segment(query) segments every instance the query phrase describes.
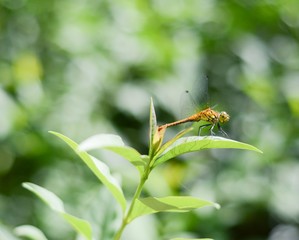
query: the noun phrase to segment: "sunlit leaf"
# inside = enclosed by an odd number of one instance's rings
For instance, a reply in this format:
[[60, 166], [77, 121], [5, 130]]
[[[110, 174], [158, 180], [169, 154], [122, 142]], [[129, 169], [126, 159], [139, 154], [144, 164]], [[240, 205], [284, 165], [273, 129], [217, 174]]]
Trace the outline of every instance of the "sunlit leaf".
[[150, 110], [150, 116], [149, 129], [150, 127], [149, 134], [149, 142], [150, 146], [149, 155], [152, 156], [155, 151], [159, 146], [161, 141], [160, 142], [160, 138], [157, 138], [157, 124], [156, 115], [153, 102], [153, 100], [151, 97]]
[[0, 222], [0, 239], [3, 240], [20, 240], [20, 238], [18, 238], [12, 233], [10, 228], [4, 225]]
[[35, 194], [40, 198], [53, 210], [61, 215], [76, 231], [78, 233], [83, 236], [88, 240], [92, 240], [92, 232], [90, 224], [88, 221], [78, 218], [69, 214], [65, 212], [62, 200], [60, 199], [53, 193], [48, 190], [37, 185], [32, 183], [24, 183], [21, 185], [27, 189]]
[[57, 212], [64, 212], [64, 206], [62, 200], [55, 195], [55, 194], [48, 190], [35, 184], [31, 183], [23, 183], [22, 186], [30, 191], [34, 193], [41, 199], [53, 210]]
[[218, 204], [208, 201], [193, 197], [189, 196], [169, 196], [167, 197], [157, 198], [153, 197], [143, 198], [137, 199], [134, 208], [130, 217], [130, 221], [138, 217], [143, 215], [150, 214], [158, 212], [185, 212], [206, 206], [212, 206], [216, 208], [221, 208]]
[[124, 196], [123, 192], [117, 181], [110, 173], [109, 167], [105, 164], [97, 159], [88, 154], [87, 152], [78, 150], [78, 146], [77, 143], [76, 143], [70, 139], [63, 135], [55, 132], [50, 132], [52, 133], [60, 138], [68, 144], [84, 162], [89, 168], [106, 187], [108, 188], [115, 198], [119, 203], [122, 208], [124, 212], [126, 208], [126, 200]]
[[204, 149], [214, 148], [227, 149], [225, 148], [238, 149], [255, 151], [261, 153], [262, 151], [255, 147], [251, 145], [233, 140], [220, 137], [210, 136], [201, 137], [199, 136], [192, 136], [190, 137], [185, 137], [181, 138], [176, 141], [165, 150], [156, 160], [155, 165], [156, 166], [168, 160], [185, 153], [203, 150]]
[[45, 236], [41, 230], [33, 226], [29, 225], [21, 225], [23, 226], [19, 226], [14, 229], [15, 234], [20, 237], [25, 237], [32, 240], [47, 240], [46, 236]]
[[163, 152], [177, 140], [189, 132], [194, 128], [191, 127], [186, 129], [185, 129], [181, 131], [175, 136], [168, 141], [164, 144], [163, 145], [156, 154], [158, 157], [159, 155], [159, 154]]
[[86, 151], [98, 148], [103, 148], [109, 146], [123, 146], [125, 145], [120, 136], [112, 134], [97, 134], [87, 139], [80, 144], [79, 149], [80, 150]]
[[135, 166], [142, 175], [146, 163], [143, 161], [140, 153], [134, 149], [125, 145], [121, 138], [119, 136], [111, 134], [99, 134], [91, 137], [90, 137], [81, 143], [79, 145], [78, 150], [81, 151], [87, 151], [95, 149], [100, 149], [100, 148], [109, 150], [121, 156], [125, 159], [127, 160]]
[[74, 229], [79, 233], [80, 233], [88, 239], [92, 239], [91, 228], [90, 223], [87, 221], [74, 216], [69, 214], [65, 212], [60, 214], [62, 215], [62, 217], [70, 224], [71, 224]]
[[157, 152], [158, 152], [163, 142], [164, 136], [166, 131], [166, 127], [164, 126], [160, 126], [162, 127], [157, 128], [154, 134], [152, 145], [152, 150], [150, 152], [150, 158], [152, 159], [156, 153]]

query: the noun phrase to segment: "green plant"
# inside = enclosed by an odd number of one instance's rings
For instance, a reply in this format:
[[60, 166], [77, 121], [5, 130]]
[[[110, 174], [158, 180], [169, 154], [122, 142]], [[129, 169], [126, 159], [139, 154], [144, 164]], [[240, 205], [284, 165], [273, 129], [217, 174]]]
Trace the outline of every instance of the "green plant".
[[[121, 207], [123, 216], [121, 225], [115, 235], [114, 240], [119, 240], [126, 226], [135, 219], [143, 215], [161, 212], [186, 212], [206, 206], [213, 206], [219, 209], [219, 204], [190, 196], [168, 196], [160, 198], [154, 197], [141, 197], [142, 190], [153, 169], [165, 162], [181, 154], [211, 148], [231, 148], [249, 150], [260, 152], [260, 150], [250, 145], [225, 138], [210, 136], [204, 137], [198, 136], [184, 137], [192, 128], [185, 129], [167, 142], [163, 144], [164, 135], [166, 128], [157, 128], [156, 117], [153, 102], [151, 101], [150, 113], [149, 150], [148, 155], [142, 155], [134, 149], [125, 145], [119, 136], [110, 134], [106, 134], [96, 135], [86, 140], [79, 145], [62, 134], [55, 132], [51, 132], [69, 145], [103, 184], [107, 187]], [[87, 151], [95, 148], [106, 149], [118, 154], [130, 162], [139, 172], [140, 178], [139, 183], [131, 202], [128, 207], [122, 189], [110, 172], [109, 168], [105, 164], [89, 154]], [[39, 186], [32, 183], [23, 183], [23, 186], [34, 193], [51, 207], [55, 211], [61, 215], [81, 236], [88, 240], [94, 239], [92, 233], [91, 224], [87, 221], [71, 215], [64, 210], [63, 202], [53, 193]], [[171, 240], [182, 240], [185, 238], [175, 238]]]

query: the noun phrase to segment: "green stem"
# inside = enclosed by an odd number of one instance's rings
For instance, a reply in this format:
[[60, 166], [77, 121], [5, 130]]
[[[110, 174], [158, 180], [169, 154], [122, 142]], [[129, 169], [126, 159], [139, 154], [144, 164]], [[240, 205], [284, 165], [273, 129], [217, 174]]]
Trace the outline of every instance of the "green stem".
[[117, 232], [115, 236], [114, 240], [119, 240], [127, 224], [129, 224], [130, 220], [130, 216], [134, 208], [134, 206], [141, 193], [143, 187], [147, 179], [150, 172], [148, 169], [147, 169], [144, 174], [141, 178], [141, 179], [133, 197], [131, 204], [128, 211], [126, 215], [123, 219], [122, 224], [120, 228]]

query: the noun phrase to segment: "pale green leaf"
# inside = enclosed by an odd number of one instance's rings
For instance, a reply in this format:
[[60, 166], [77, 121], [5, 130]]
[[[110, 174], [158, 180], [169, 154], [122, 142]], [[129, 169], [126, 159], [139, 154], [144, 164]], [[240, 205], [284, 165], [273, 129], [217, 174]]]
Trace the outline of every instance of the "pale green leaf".
[[143, 215], [150, 214], [158, 212], [184, 212], [199, 208], [206, 206], [213, 206], [217, 208], [221, 207], [217, 204], [212, 202], [197, 198], [189, 196], [169, 196], [167, 197], [157, 198], [153, 197], [143, 198], [137, 199], [135, 203], [134, 208], [130, 217], [130, 221], [138, 217]]
[[31, 183], [23, 183], [22, 186], [30, 191], [34, 193], [41, 199], [53, 210], [57, 212], [64, 212], [64, 206], [62, 200], [55, 195], [55, 194], [48, 190], [35, 184]]
[[143, 159], [141, 154], [139, 152], [132, 148], [127, 146], [108, 146], [104, 148], [107, 149], [121, 156], [125, 159], [127, 160], [135, 166], [141, 175], [143, 173], [146, 165], [146, 163]]
[[80, 142], [79, 149], [80, 150], [87, 151], [98, 148], [103, 148], [109, 146], [125, 146], [125, 145], [120, 136], [112, 134], [98, 134], [93, 136], [92, 136], [87, 139], [81, 143]]
[[150, 146], [149, 151], [149, 156], [152, 156], [155, 150], [155, 145], [154, 140], [157, 129], [157, 124], [156, 115], [153, 102], [153, 100], [151, 97], [150, 108], [150, 112], [149, 131], [149, 142]]
[[20, 238], [18, 238], [11, 232], [11, 228], [2, 224], [3, 218], [0, 222], [0, 239], [3, 240], [20, 240]]
[[203, 137], [197, 136], [193, 136], [189, 137], [185, 137], [181, 138], [176, 141], [163, 152], [156, 160], [155, 165], [156, 166], [168, 160], [185, 153], [203, 150], [204, 149], [214, 148], [227, 149], [225, 148], [238, 149], [255, 151], [261, 153], [262, 151], [255, 147], [251, 145], [233, 140], [220, 137], [212, 136], [207, 136]]
[[185, 129], [181, 131], [175, 136], [165, 143], [163, 145], [155, 155], [158, 156], [162, 153], [170, 146], [176, 141], [183, 136], [192, 130], [194, 129], [191, 127], [186, 129]]
[[68, 144], [84, 162], [89, 168], [97, 177], [109, 190], [115, 198], [119, 203], [122, 208], [123, 212], [125, 211], [126, 207], [126, 200], [124, 196], [123, 192], [121, 188], [116, 180], [110, 173], [109, 167], [105, 164], [97, 159], [93, 157], [86, 152], [84, 151], [80, 151], [78, 148], [78, 144], [73, 141], [65, 136], [59, 133], [54, 132], [50, 132], [52, 133], [60, 138]]
[[18, 236], [21, 237], [25, 237], [32, 240], [47, 240], [46, 236], [45, 236], [41, 230], [31, 225], [21, 225], [23, 226], [19, 226], [14, 229], [14, 233]]
[[154, 107], [153, 100], [151, 97], [150, 108], [150, 142], [152, 142], [153, 138], [157, 128], [157, 123], [155, 110]]
[[61, 215], [77, 232], [82, 234], [82, 235], [86, 237], [86, 239], [92, 239], [91, 228], [91, 227], [88, 221], [78, 218], [65, 212], [63, 213], [61, 213]]
[[23, 183], [22, 186], [29, 190], [35, 194], [40, 198], [53, 210], [58, 213], [75, 229], [77, 233], [85, 237], [85, 239], [90, 240], [92, 239], [92, 232], [91, 227], [88, 221], [78, 218], [69, 214], [64, 211], [64, 208], [62, 200], [60, 199], [53, 193], [48, 190], [37, 185], [32, 183]]
[[90, 137], [81, 143], [79, 145], [78, 150], [81, 151], [87, 151], [100, 148], [109, 150], [121, 156], [130, 162], [137, 168], [140, 173], [141, 174], [142, 174], [146, 164], [142, 159], [141, 154], [133, 148], [127, 146], [126, 147], [120, 136], [115, 135], [111, 134], [100, 134]]

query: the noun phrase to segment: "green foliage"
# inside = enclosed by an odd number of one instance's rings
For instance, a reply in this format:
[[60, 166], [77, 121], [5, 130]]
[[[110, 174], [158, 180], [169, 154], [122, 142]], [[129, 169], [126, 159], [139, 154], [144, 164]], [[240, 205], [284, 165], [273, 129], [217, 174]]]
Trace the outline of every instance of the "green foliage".
[[140, 216], [160, 212], [185, 212], [189, 211], [206, 206], [212, 206], [219, 209], [219, 205], [205, 200], [188, 196], [167, 196], [169, 197], [159, 198], [153, 197], [141, 198], [137, 199], [133, 210], [131, 215], [128, 219], [129, 222]]
[[[124, 211], [125, 211], [126, 207], [126, 201], [124, 196], [122, 190], [115, 179], [111, 176], [110, 172], [109, 167], [102, 162], [98, 160], [94, 157], [88, 154], [87, 152], [79, 150], [78, 146], [75, 142], [61, 134], [52, 132], [54, 134], [59, 137], [67, 143], [80, 157], [89, 168], [107, 188], [108, 188], [119, 203]], [[121, 141], [120, 142], [121, 139], [116, 136], [108, 135], [102, 135], [101, 141], [102, 139], [104, 143], [106, 138], [109, 146], [114, 146], [112, 145], [118, 146]], [[112, 138], [115, 140], [110, 141], [111, 139]], [[105, 147], [105, 145], [102, 146]]]
[[25, 225], [17, 227], [14, 230], [15, 234], [20, 237], [25, 237], [31, 240], [47, 240], [46, 236], [37, 228], [33, 226], [29, 225]]
[[84, 220], [71, 215], [66, 212], [65, 213], [64, 206], [62, 200], [58, 198], [55, 194], [51, 192], [46, 189], [32, 183], [24, 183], [23, 186], [27, 189], [35, 194], [40, 198], [54, 211], [61, 215], [80, 235], [84, 236], [86, 240], [91, 240], [92, 238], [91, 226], [88, 222]]
[[[142, 174], [145, 168], [146, 163], [143, 157], [139, 152], [132, 148], [125, 145], [121, 138], [121, 137], [115, 135], [109, 134], [102, 134], [100, 135], [96, 135], [87, 139], [83, 142], [80, 145], [78, 149], [81, 152], [90, 150], [98, 148], [101, 148], [109, 150], [117, 154], [118, 154], [127, 160], [135, 166], [141, 174]], [[62, 135], [57, 133], [52, 132], [52, 133], [57, 135], [61, 137], [62, 138], [66, 138]]]
[[[141, 153], [147, 153], [148, 147], [146, 138], [148, 114], [145, 110], [150, 96], [154, 96], [156, 111], [160, 123], [166, 123], [182, 117], [180, 95], [187, 88], [202, 97], [202, 79], [209, 78], [209, 98], [211, 105], [218, 104], [217, 109], [227, 111], [231, 116], [231, 122], [224, 127], [230, 138], [250, 143], [263, 149], [262, 162], [259, 155], [248, 151], [215, 150], [183, 155], [173, 161], [167, 161], [154, 170], [143, 192], [151, 196], [183, 194], [190, 189], [193, 195], [206, 196], [222, 204], [235, 202], [223, 211], [212, 211], [202, 214], [198, 211], [175, 218], [176, 214], [151, 215], [143, 219], [152, 221], [143, 229], [139, 228], [135, 231], [126, 230], [127, 239], [153, 240], [173, 232], [175, 224], [175, 236], [195, 237], [198, 233], [218, 239], [264, 240], [286, 235], [299, 240], [298, 221], [299, 156], [298, 147], [299, 123], [298, 71], [299, 61], [298, 28], [299, 24], [299, 0], [223, 1], [191, 0], [174, 2], [170, 0], [160, 1], [84, 1], [78, 0], [50, 1], [2, 0], [0, 4], [0, 107], [1, 111], [0, 138], [0, 239], [17, 239], [7, 232], [22, 223], [33, 224], [44, 230], [51, 240], [74, 239], [73, 232], [58, 221], [49, 221], [51, 213], [28, 200], [28, 191], [20, 189], [22, 182], [34, 182], [48, 189], [53, 189], [75, 213], [85, 218], [92, 217], [89, 213], [99, 211], [94, 222], [100, 222], [97, 229], [107, 229], [114, 215], [106, 208], [102, 209], [91, 196], [97, 192], [102, 203], [113, 197], [103, 185], [94, 183], [98, 180], [84, 168], [77, 167], [83, 163], [73, 160], [73, 152], [47, 133], [49, 129], [63, 133], [73, 139], [83, 139], [95, 133], [115, 133], [123, 137], [127, 145], [132, 146]], [[122, 173], [123, 189], [130, 196], [135, 189], [136, 171], [123, 161], [117, 164], [117, 157], [106, 163], [113, 173]], [[159, 154], [153, 152], [141, 158], [139, 174], [150, 156]], [[162, 146], [158, 151], [162, 153], [168, 146], [156, 135]], [[171, 137], [182, 127], [166, 130]], [[104, 160], [100, 154], [111, 154], [100, 150], [98, 158]], [[84, 211], [86, 204], [91, 208], [90, 212]], [[164, 220], [171, 215], [171, 221]], [[135, 220], [131, 226], [140, 222]], [[207, 102], [198, 102], [203, 106]]]
[[236, 149], [250, 150], [262, 153], [262, 151], [251, 145], [232, 140], [220, 137], [210, 136], [203, 137], [197, 136], [190, 137], [182, 137], [175, 141], [167, 148], [156, 157], [155, 166], [167, 161], [182, 154], [195, 151], [199, 151], [204, 149], [215, 148], [213, 149], [219, 148], [223, 148], [223, 149], [227, 148]]
[[[150, 113], [150, 129], [149, 138], [150, 144], [148, 156], [143, 156], [132, 148], [125, 145], [120, 137], [112, 134], [104, 134], [96, 135], [84, 141], [79, 145], [67, 137], [59, 133], [51, 132], [69, 145], [88, 167], [107, 188], [111, 193], [119, 204], [123, 211], [123, 217], [122, 224], [116, 234], [114, 239], [119, 240], [125, 227], [133, 220], [141, 216], [161, 212], [188, 212], [192, 210], [206, 206], [213, 206], [218, 209], [221, 206], [212, 202], [189, 196], [168, 196], [160, 198], [154, 197], [150, 197], [142, 198], [141, 195], [143, 187], [153, 169], [157, 166], [181, 154], [194, 151], [198, 151], [208, 148], [231, 148], [258, 151], [256, 152], [262, 152], [253, 146], [224, 138], [214, 137], [183, 137], [190, 129], [181, 132], [172, 139], [163, 145], [162, 143], [166, 129], [158, 129], [153, 102], [151, 100]], [[123, 191], [116, 179], [110, 174], [110, 170], [108, 166], [86, 152], [87, 150], [98, 149], [106, 149], [118, 154], [130, 162], [140, 172], [140, 180], [130, 206], [127, 208]], [[34, 193], [45, 202], [53, 210], [61, 215], [80, 235], [84, 236], [86, 240], [92, 240], [91, 224], [85, 220], [73, 216], [65, 212], [63, 202], [53, 193], [41, 187], [31, 183], [24, 183], [23, 186]]]

